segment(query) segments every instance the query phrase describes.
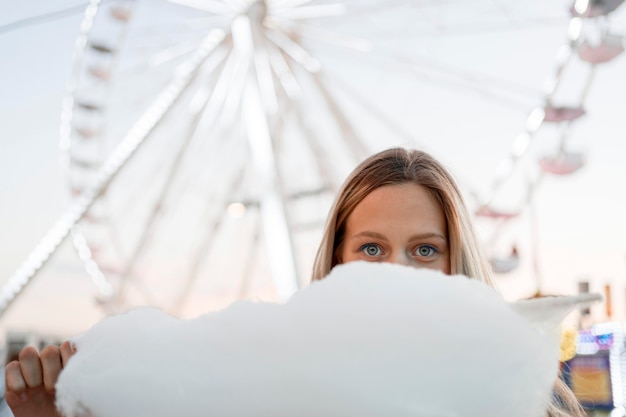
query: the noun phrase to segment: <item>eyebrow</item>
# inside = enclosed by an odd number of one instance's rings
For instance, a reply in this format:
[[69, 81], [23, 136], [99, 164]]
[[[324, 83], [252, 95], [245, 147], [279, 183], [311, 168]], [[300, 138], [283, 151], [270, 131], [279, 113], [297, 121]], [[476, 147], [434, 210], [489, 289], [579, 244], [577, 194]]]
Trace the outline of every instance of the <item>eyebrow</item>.
[[[447, 242], [447, 238], [442, 235], [442, 234], [434, 232], [428, 232], [426, 233], [418, 234], [411, 236], [409, 240], [411, 241], [432, 238], [437, 238]], [[370, 231], [364, 231], [352, 236], [352, 238], [365, 237], [369, 237], [381, 239], [386, 240], [385, 236], [379, 233]]]

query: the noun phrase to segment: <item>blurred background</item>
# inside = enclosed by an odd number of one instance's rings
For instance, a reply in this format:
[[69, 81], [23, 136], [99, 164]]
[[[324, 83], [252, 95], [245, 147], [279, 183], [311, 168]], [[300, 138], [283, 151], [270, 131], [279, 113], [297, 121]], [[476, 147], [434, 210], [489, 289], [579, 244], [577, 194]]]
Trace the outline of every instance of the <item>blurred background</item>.
[[[356, 163], [371, 153], [392, 146], [416, 147], [432, 153], [452, 171], [463, 189], [495, 271], [498, 288], [508, 300], [595, 291], [604, 295], [605, 302], [573, 314], [567, 323], [584, 331], [623, 320], [626, 313], [626, 169], [625, 158], [626, 62], [622, 54], [626, 32], [626, 9], [620, 1], [460, 0], [419, 1], [187, 0], [118, 1], [36, 0], [20, 3], [3, 0], [0, 21], [0, 283], [3, 287], [0, 326], [4, 345], [15, 339], [59, 340], [82, 332], [104, 316], [140, 305], [155, 305], [184, 319], [223, 307], [240, 298], [280, 300], [306, 284], [325, 218], [337, 187]], [[67, 240], [43, 239], [56, 223], [53, 233], [69, 232]]]

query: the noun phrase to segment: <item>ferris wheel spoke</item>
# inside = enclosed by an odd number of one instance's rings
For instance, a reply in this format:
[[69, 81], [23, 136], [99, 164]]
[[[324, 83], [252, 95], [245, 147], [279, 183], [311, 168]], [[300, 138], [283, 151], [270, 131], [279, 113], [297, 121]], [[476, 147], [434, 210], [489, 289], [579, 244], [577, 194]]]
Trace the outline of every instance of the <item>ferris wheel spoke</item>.
[[195, 39], [190, 41], [180, 42], [167, 47], [155, 53], [142, 63], [138, 65], [134, 68], [134, 71], [145, 68], [154, 68], [171, 62], [181, 57], [189, 54], [197, 49], [202, 39]]
[[192, 19], [183, 23], [179, 22], [167, 24], [167, 23], [155, 25], [153, 24], [138, 27], [134, 29], [132, 39], [128, 40], [129, 44], [126, 46], [135, 53], [148, 51], [156, 46], [169, 45], [185, 41], [191, 38], [202, 37], [206, 36], [207, 32], [207, 28], [221, 28], [221, 23], [228, 20], [219, 16], [203, 16], [203, 17]]
[[[201, 80], [197, 85], [194, 95], [189, 104], [189, 110], [192, 115], [202, 111], [205, 124], [210, 126], [217, 120], [219, 108], [223, 99], [214, 94], [218, 89], [215, 82]], [[213, 52], [203, 65], [201, 69], [202, 75], [209, 76], [220, 73], [224, 66], [224, 62], [227, 56], [227, 49], [220, 44]], [[144, 176], [143, 184], [138, 186], [139, 189], [145, 189], [149, 185], [162, 169], [169, 157], [168, 155], [161, 155], [160, 160], [153, 164], [153, 172]], [[129, 212], [132, 207], [136, 206], [141, 198], [141, 193], [131, 193], [126, 201], [119, 203], [119, 212]], [[189, 146], [194, 146], [194, 141], [199, 140], [195, 137], [193, 137]]]
[[434, 63], [424, 63], [400, 54], [383, 53], [361, 54], [354, 54], [355, 58], [364, 62], [371, 67], [375, 66], [387, 71], [393, 71], [409, 80], [430, 85], [436, 85], [441, 88], [451, 90], [457, 93], [465, 93], [470, 92], [488, 100], [496, 102], [500, 106], [504, 105], [515, 111], [526, 111], [530, 105], [524, 100], [534, 99], [538, 93], [529, 88], [513, 83], [481, 74], [476, 74], [469, 72], [459, 72], [449, 68], [445, 68]]
[[133, 41], [142, 41], [152, 39], [161, 39], [166, 36], [176, 36], [177, 40], [183, 34], [186, 36], [190, 35], [194, 36], [203, 32], [205, 36], [208, 28], [214, 28], [228, 19], [226, 17], [218, 15], [208, 15], [204, 14], [196, 17], [191, 17], [183, 21], [165, 22], [161, 22], [157, 25], [150, 23], [145, 26], [141, 26], [136, 28], [133, 33]]
[[[228, 48], [220, 48], [215, 55], [215, 59], [210, 64], [203, 67], [203, 72], [208, 76], [216, 78], [212, 81], [208, 80], [199, 84], [195, 94], [190, 104], [190, 110], [195, 114], [201, 112], [202, 122], [205, 127], [211, 127], [219, 120], [219, 116], [224, 113], [230, 107], [226, 103], [233, 89], [235, 76], [233, 74], [240, 72], [240, 63], [237, 56]], [[210, 141], [203, 140], [203, 143], [210, 144]], [[225, 118], [222, 118], [221, 123], [225, 124]], [[232, 118], [232, 115], [227, 115]]]
[[262, 101], [269, 114], [274, 114], [277, 112], [278, 108], [276, 93], [271, 66], [269, 61], [269, 57], [266, 51], [256, 51], [254, 58], [255, 67]]
[[165, 182], [162, 186], [158, 196], [153, 204], [152, 210], [149, 214], [134, 250], [127, 262], [126, 267], [120, 278], [120, 284], [117, 296], [119, 300], [123, 300], [123, 295], [125, 286], [130, 277], [137, 262], [147, 247], [150, 237], [153, 232], [163, 208], [164, 204], [172, 190], [174, 180], [179, 173], [184, 159], [189, 150], [197, 129], [206, 109], [210, 102], [211, 95], [206, 96], [203, 91], [199, 91], [192, 102], [197, 104], [190, 106], [190, 122], [186, 133], [183, 137], [179, 148], [170, 167]]
[[222, 108], [222, 116], [220, 122], [222, 126], [232, 126], [236, 121], [240, 113], [242, 95], [243, 89], [244, 91], [247, 75], [247, 70], [246, 66], [242, 66], [238, 66], [234, 77], [230, 81], [228, 87], [228, 91], [225, 97]]
[[250, 44], [254, 46], [254, 50], [252, 54], [252, 58], [259, 88], [261, 99], [267, 114], [272, 115], [278, 110], [278, 106], [271, 64], [269, 54], [269, 49], [270, 43], [265, 36], [265, 31], [263, 26], [257, 22], [248, 20], [246, 31]]
[[345, 48], [360, 52], [369, 52], [373, 50], [373, 45], [371, 41], [341, 34], [314, 26], [301, 23], [294, 25], [286, 21], [280, 23], [280, 27], [291, 30], [297, 28], [301, 37], [304, 39], [321, 42], [331, 45]]
[[296, 100], [300, 98], [302, 93], [302, 89], [286, 61], [280, 49], [273, 44], [268, 42], [267, 45], [269, 53], [269, 58], [271, 66], [284, 92], [289, 100]]
[[268, 49], [265, 44], [267, 43], [263, 38], [257, 37], [256, 39], [257, 43], [261, 43], [262, 47], [256, 49], [254, 56], [254, 66], [260, 91], [261, 98], [265, 109], [267, 110], [268, 114], [273, 114], [277, 112], [278, 106], [272, 70]]
[[[199, 246], [196, 252], [192, 257], [190, 269], [182, 285], [182, 289], [172, 305], [170, 312], [174, 315], [179, 315], [192, 290], [194, 284], [198, 277], [198, 272], [202, 263], [210, 253], [210, 250], [223, 223], [223, 216], [218, 212], [206, 230], [206, 236]], [[211, 206], [215, 204], [215, 202], [211, 202]]]
[[323, 187], [334, 194], [339, 190], [341, 184], [338, 176], [333, 173], [329, 162], [331, 158], [324, 150], [315, 134], [315, 130], [308, 119], [307, 114], [303, 109], [301, 101], [295, 101], [291, 103], [295, 111], [296, 116], [302, 128], [304, 138], [313, 155], [316, 166], [323, 183]]
[[282, 187], [280, 174], [275, 157], [275, 153], [266, 113], [263, 109], [255, 79], [250, 77], [244, 91], [243, 104], [243, 122], [245, 126], [251, 154], [263, 190], [260, 200], [260, 207], [264, 236], [268, 249], [269, 261], [278, 294], [281, 299], [285, 300], [298, 290], [299, 285], [294, 248], [287, 213], [285, 196]]
[[238, 296], [239, 299], [244, 299], [249, 295], [251, 284], [251, 278], [253, 270], [253, 267], [258, 256], [258, 249], [261, 243], [260, 234], [261, 236], [261, 220], [259, 215], [255, 216], [253, 228], [252, 237], [250, 241], [250, 247], [246, 261], [244, 265], [244, 269], [242, 273], [240, 286]]
[[474, 85], [478, 88], [487, 90], [487, 86], [491, 86], [507, 93], [521, 95], [534, 99], [542, 92], [538, 89], [499, 77], [447, 65], [422, 58], [414, 54], [409, 55], [387, 48], [384, 51], [379, 49], [373, 51], [372, 57], [378, 58], [382, 61], [394, 64], [410, 71], [417, 69], [425, 69], [435, 72], [444, 74], [449, 77], [465, 83]]
[[361, 106], [365, 110], [389, 130], [413, 145], [418, 145], [414, 134], [409, 132], [403, 128], [401, 123], [392, 119], [389, 115], [385, 114], [381, 109], [368, 100], [345, 82], [337, 77], [333, 77], [334, 84]]
[[358, 161], [362, 160], [368, 156], [370, 152], [365, 145], [354, 127], [340, 106], [331, 94], [321, 77], [319, 73], [311, 74], [311, 75], [316, 87], [321, 94], [324, 100], [326, 105], [330, 111], [342, 132], [343, 136], [347, 143], [351, 151], [354, 161]]
[[210, 95], [206, 108], [204, 117], [207, 124], [211, 124], [217, 120], [220, 114], [224, 115], [221, 122], [226, 125], [232, 122], [239, 104], [235, 92], [243, 88], [242, 83], [242, 79], [247, 71], [249, 63], [242, 57], [240, 53], [233, 49], [228, 54], [226, 61], [219, 74]]
[[300, 45], [282, 32], [275, 30], [268, 30], [267, 35], [268, 39], [272, 41], [275, 45], [287, 55], [310, 72], [318, 72], [321, 68], [320, 62]]
[[[224, 216], [230, 202], [226, 201], [222, 198], [216, 201], [219, 197], [206, 199], [206, 206], [203, 211], [208, 214], [205, 223], [209, 225], [203, 228], [206, 232], [203, 239], [192, 257], [191, 264], [183, 281], [182, 288], [173, 303], [171, 310], [172, 314], [176, 315], [180, 314], [182, 308], [189, 296], [198, 277], [198, 272], [201, 266], [208, 256], [216, 238], [223, 224]], [[240, 189], [246, 170], [241, 168], [233, 177], [227, 189], [232, 190]], [[210, 213], [213, 207], [218, 207], [218, 210], [212, 216]]]
[[[199, 48], [206, 34], [198, 35], [184, 41], [177, 41], [169, 42], [157, 51], [151, 51], [144, 57], [140, 59], [131, 66], [118, 71], [116, 77], [127, 77], [136, 74], [142, 74], [150, 70], [161, 67], [185, 56], [190, 55]], [[146, 53], [138, 49], [131, 52], [135, 55], [146, 55]]]

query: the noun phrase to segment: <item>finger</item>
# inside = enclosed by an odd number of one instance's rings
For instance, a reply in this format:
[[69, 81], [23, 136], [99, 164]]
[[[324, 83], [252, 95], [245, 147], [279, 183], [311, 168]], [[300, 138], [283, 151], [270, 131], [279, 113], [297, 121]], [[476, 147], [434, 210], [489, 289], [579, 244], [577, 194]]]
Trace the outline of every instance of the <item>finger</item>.
[[26, 391], [27, 386], [21, 371], [20, 364], [16, 361], [12, 361], [6, 366], [5, 371], [5, 382], [7, 391], [15, 393], [18, 396]]
[[43, 349], [40, 354], [43, 372], [43, 381], [46, 391], [53, 392], [57, 380], [62, 368], [62, 361], [60, 349], [54, 345], [50, 345]]
[[62, 360], [62, 365], [64, 368], [71, 357], [76, 351], [76, 350], [73, 344], [69, 341], [64, 341], [60, 347], [61, 356]]
[[40, 358], [38, 352], [34, 347], [28, 346], [21, 351], [19, 355], [19, 362], [21, 371], [27, 386], [32, 388], [41, 386], [43, 383], [43, 373]]

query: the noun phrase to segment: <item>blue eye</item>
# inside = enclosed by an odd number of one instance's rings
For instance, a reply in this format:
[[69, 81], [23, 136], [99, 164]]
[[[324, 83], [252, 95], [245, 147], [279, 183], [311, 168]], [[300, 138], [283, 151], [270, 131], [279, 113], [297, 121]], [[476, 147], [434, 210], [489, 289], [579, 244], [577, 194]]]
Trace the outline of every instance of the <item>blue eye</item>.
[[430, 245], [421, 245], [415, 250], [415, 254], [418, 256], [424, 257], [428, 257], [432, 256], [438, 252], [438, 250], [434, 247]]
[[382, 251], [380, 247], [378, 245], [372, 244], [366, 244], [362, 246], [361, 246], [359, 250], [368, 256], [369, 256], [373, 257], [382, 255]]

